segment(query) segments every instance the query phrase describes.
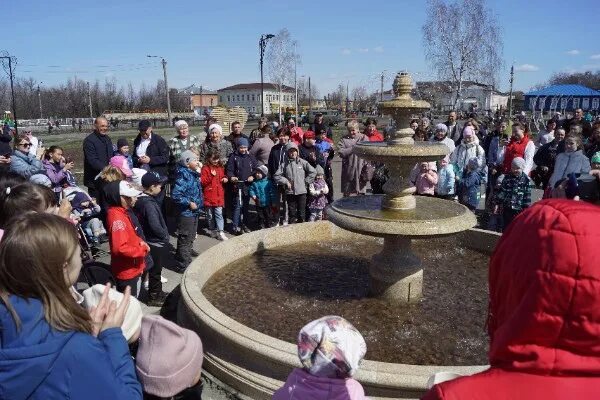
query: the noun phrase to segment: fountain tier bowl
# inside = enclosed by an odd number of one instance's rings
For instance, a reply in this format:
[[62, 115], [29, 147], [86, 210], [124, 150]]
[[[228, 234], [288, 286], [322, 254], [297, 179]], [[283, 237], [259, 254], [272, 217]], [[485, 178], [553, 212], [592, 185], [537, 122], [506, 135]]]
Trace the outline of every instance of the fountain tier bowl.
[[[178, 311], [178, 319], [181, 324], [198, 332], [203, 341], [205, 352], [204, 368], [215, 377], [238, 392], [244, 399], [270, 399], [274, 390], [281, 386], [292, 369], [300, 366], [297, 355], [296, 345], [264, 334], [239, 323], [216, 308], [203, 294], [203, 288], [215, 273], [236, 260], [266, 250], [307, 241], [344, 242], [366, 237], [339, 228], [329, 222], [323, 221], [257, 231], [221, 243], [207, 250], [194, 260], [184, 275], [181, 286], [182, 296]], [[442, 366], [395, 364], [365, 360], [356, 376], [372, 399], [401, 399], [418, 398], [426, 389], [426, 382], [433, 373], [441, 371], [450, 371], [460, 374], [469, 374], [482, 370], [484, 366]], [[477, 251], [490, 254], [500, 235], [491, 232], [471, 229], [453, 236], [452, 242]], [[243, 296], [243, 293], [231, 293], [232, 296]], [[487, 268], [487, 264], [480, 267]]]

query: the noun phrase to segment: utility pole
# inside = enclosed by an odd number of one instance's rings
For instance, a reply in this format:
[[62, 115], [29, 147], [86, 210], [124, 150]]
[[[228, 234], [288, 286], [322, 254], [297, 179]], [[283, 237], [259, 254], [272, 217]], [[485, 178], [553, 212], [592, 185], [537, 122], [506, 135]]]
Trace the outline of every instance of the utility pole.
[[509, 120], [512, 120], [512, 116], [513, 108], [512, 109], [513, 103], [513, 92], [514, 72], [514, 65], [511, 66], [510, 78], [510, 82], [509, 101]]
[[349, 83], [347, 80], [346, 95], [346, 113], [348, 113], [349, 109]]
[[18, 122], [17, 118], [15, 102], [14, 85], [14, 75], [12, 67], [12, 56], [7, 56], [0, 56], [0, 59], [8, 59], [9, 72], [9, 76], [11, 91], [11, 101], [13, 117], [14, 121], [15, 133], [16, 138], [18, 134]]
[[37, 87], [38, 97], [39, 105], [40, 119], [44, 118], [43, 117], [42, 106], [41, 93], [40, 88], [40, 84], [44, 82], [40, 82]]
[[91, 94], [90, 84], [91, 83], [87, 82], [88, 96], [88, 103], [90, 115], [90, 118], [94, 118], [93, 113], [92, 105]]
[[312, 109], [312, 102], [311, 85], [311, 79], [309, 75], [308, 82], [309, 100], [309, 119], [310, 117], [310, 113]]
[[296, 43], [294, 40], [294, 74], [295, 94], [295, 120], [297, 125], [300, 126], [300, 124], [298, 120], [298, 96], [297, 75], [297, 66], [296, 47]]
[[384, 75], [385, 71], [384, 70], [381, 74], [381, 88], [380, 97], [380, 101], [383, 102], [383, 98], [384, 82]]
[[148, 58], [160, 58], [163, 70], [164, 81], [166, 93], [168, 123], [170, 127], [172, 124], [172, 120], [171, 107], [169, 89], [168, 83], [166, 66], [167, 62], [164, 58], [164, 57], [152, 55], [147, 55]]

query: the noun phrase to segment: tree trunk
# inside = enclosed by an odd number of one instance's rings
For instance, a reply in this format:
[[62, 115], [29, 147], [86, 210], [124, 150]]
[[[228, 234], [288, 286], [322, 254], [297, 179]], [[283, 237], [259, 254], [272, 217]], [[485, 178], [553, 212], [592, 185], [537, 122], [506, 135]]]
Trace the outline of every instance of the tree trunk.
[[279, 84], [279, 97], [278, 101], [279, 109], [279, 126], [281, 126], [282, 122], [282, 117], [281, 112], [282, 106], [281, 108], [282, 98], [282, 84]]

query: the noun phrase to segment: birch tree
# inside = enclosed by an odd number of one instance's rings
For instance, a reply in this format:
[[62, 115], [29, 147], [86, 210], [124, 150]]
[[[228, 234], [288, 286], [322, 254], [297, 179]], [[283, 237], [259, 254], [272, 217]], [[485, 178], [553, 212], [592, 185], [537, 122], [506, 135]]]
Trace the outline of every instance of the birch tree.
[[294, 74], [295, 63], [299, 62], [299, 58], [295, 51], [295, 44], [288, 30], [286, 28], [282, 29], [268, 42], [265, 54], [268, 76], [277, 87], [279, 94], [278, 98], [279, 122], [281, 124], [282, 115], [281, 111], [282, 95], [282, 89], [285, 84], [293, 80]]
[[503, 64], [502, 58], [503, 46], [501, 32], [497, 18], [487, 6], [486, 0], [455, 0], [450, 2], [443, 0], [427, 0], [427, 18], [422, 28], [425, 56], [428, 63], [440, 80], [446, 80], [451, 83], [454, 95], [454, 109], [458, 106], [463, 89], [463, 83], [466, 79], [495, 86], [498, 74]]

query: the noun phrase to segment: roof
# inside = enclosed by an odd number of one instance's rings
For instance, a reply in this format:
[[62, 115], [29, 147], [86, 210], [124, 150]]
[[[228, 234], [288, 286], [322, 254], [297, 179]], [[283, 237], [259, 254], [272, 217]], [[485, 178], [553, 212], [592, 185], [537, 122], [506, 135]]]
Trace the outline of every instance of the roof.
[[526, 96], [600, 96], [600, 91], [595, 90], [581, 85], [573, 84], [561, 84], [559, 85], [553, 85], [542, 89], [529, 92], [524, 94]]
[[189, 86], [178, 90], [178, 92], [193, 95], [201, 95], [199, 94], [208, 95], [217, 95], [217, 92], [215, 91], [210, 90], [202, 86], [199, 87], [194, 84], [193, 84]]
[[[261, 83], [241, 83], [243, 84], [238, 84], [220, 89], [217, 91], [234, 90], [261, 90]], [[265, 82], [264, 85], [264, 89], [278, 90], [278, 86], [274, 84]], [[296, 90], [290, 86], [282, 85], [282, 91], [289, 92]]]

